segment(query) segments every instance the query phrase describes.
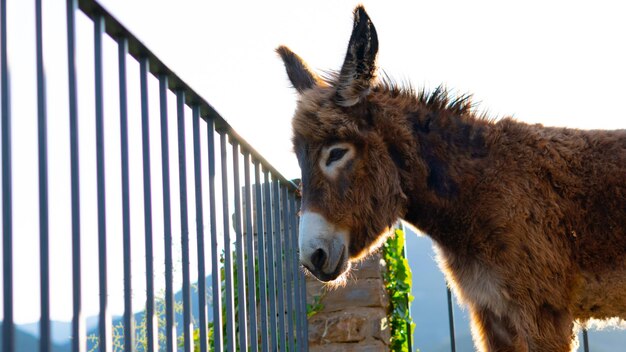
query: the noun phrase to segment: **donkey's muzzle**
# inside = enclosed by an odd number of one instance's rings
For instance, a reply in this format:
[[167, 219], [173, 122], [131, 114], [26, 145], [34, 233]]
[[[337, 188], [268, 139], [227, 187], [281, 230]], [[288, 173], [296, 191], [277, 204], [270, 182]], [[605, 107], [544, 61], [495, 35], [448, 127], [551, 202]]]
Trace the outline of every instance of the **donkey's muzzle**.
[[[303, 264], [309, 271], [313, 275], [319, 280], [325, 282], [332, 281], [336, 279], [349, 269], [350, 265], [348, 260], [346, 260], [346, 253], [345, 249], [342, 249], [341, 255], [338, 260], [334, 263], [330, 263], [326, 258], [322, 256], [324, 252], [320, 249], [314, 253], [315, 258], [311, 258], [311, 263], [313, 263], [312, 269], [305, 264]], [[333, 267], [334, 264], [334, 268], [329, 272], [327, 271], [328, 267]], [[320, 260], [320, 263], [315, 261]], [[322, 259], [325, 262], [321, 262]]]
[[303, 266], [307, 268], [315, 277], [322, 281], [332, 281], [349, 269], [349, 256], [347, 250], [347, 233], [338, 229], [324, 218], [321, 214], [313, 212], [306, 212], [301, 216], [299, 245], [300, 249], [300, 260]]

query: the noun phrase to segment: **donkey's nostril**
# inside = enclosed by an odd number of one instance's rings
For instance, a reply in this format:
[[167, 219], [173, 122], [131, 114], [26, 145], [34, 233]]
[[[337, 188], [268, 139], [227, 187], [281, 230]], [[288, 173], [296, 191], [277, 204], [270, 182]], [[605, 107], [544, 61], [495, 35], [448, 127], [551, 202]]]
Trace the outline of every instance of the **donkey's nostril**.
[[311, 258], [311, 262], [316, 270], [321, 271], [325, 263], [326, 263], [327, 255], [326, 253], [322, 248], [318, 249], [312, 254]]

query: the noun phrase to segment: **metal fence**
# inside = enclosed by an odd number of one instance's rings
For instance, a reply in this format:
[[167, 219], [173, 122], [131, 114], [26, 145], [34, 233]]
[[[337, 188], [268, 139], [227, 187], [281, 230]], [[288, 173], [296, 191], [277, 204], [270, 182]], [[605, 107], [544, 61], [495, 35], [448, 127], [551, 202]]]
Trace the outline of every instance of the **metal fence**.
[[[192, 295], [197, 295], [198, 304], [195, 340], [201, 351], [279, 351], [307, 350], [307, 329], [304, 279], [297, 259], [297, 212], [299, 205], [296, 185], [287, 180], [231, 128], [219, 114], [106, 10], [93, 0], [67, 0], [66, 4], [69, 107], [71, 178], [71, 241], [67, 246], [71, 254], [72, 298], [71, 351], [85, 351], [87, 347], [81, 277], [81, 239], [81, 209], [79, 159], [79, 93], [77, 87], [76, 55], [78, 50], [91, 50], [76, 46], [76, 14], [81, 10], [93, 23], [94, 86], [95, 97], [97, 213], [99, 308], [97, 338], [100, 351], [109, 351], [114, 347], [109, 309], [107, 271], [113, 258], [107, 258], [107, 246], [123, 246], [124, 307], [122, 350], [194, 350], [194, 324], [192, 317]], [[3, 288], [2, 352], [15, 351], [14, 296], [27, 293], [14, 291], [14, 262], [13, 243], [12, 204], [12, 180], [21, 176], [12, 171], [12, 149], [10, 94], [10, 69], [7, 63], [7, 21], [6, 0], [0, 0], [1, 88]], [[40, 274], [40, 351], [52, 351], [50, 307], [56, 303], [51, 300], [49, 205], [48, 152], [45, 61], [42, 34], [42, 0], [35, 0], [37, 81]], [[103, 41], [108, 34], [115, 41], [117, 50], [121, 167], [123, 243], [112, 243], [107, 227], [106, 203], [111, 198], [105, 187], [105, 154], [103, 85], [109, 76], [103, 76]], [[128, 120], [140, 119], [143, 168], [143, 219], [131, 219], [145, 224], [145, 233], [131, 233]], [[133, 329], [137, 307], [133, 307], [133, 282], [130, 264], [145, 260], [145, 340], [140, 343]], [[154, 278], [162, 274], [155, 268], [154, 251], [158, 240], [163, 242], [165, 266], [164, 326], [159, 326]], [[177, 340], [176, 324], [173, 249], [174, 243], [179, 241], [182, 259], [182, 340]], [[140, 117], [128, 113], [127, 60], [137, 60], [140, 70]], [[150, 124], [160, 124], [161, 155], [151, 154]], [[162, 190], [153, 189], [151, 163], [160, 157]], [[180, 197], [180, 232], [172, 228], [172, 197]], [[193, 288], [190, 272], [190, 251], [197, 251], [197, 289]], [[163, 218], [153, 217], [153, 193], [163, 197]], [[132, 258], [135, 239], [141, 237], [145, 246], [145, 258]], [[168, 123], [171, 119], [177, 122], [177, 141], [168, 141]], [[158, 80], [159, 96], [149, 96], [148, 80]], [[178, 167], [179, 187], [170, 187], [170, 171]], [[170, 161], [169, 142], [178, 144], [178, 160]], [[189, 207], [195, 207], [195, 230], [190, 230]], [[152, 99], [157, 99], [160, 107], [158, 114], [148, 110]], [[163, 237], [152, 229], [156, 222], [163, 222]], [[167, 111], [173, 100], [176, 107], [175, 117]], [[190, 248], [190, 236], [196, 236], [197, 248]], [[187, 184], [187, 173], [193, 173], [194, 184]], [[193, 141], [193, 150], [185, 150], [190, 136]], [[210, 285], [204, 283], [209, 271], [212, 278]], [[187, 121], [191, 121], [192, 131], [185, 131]], [[187, 165], [187, 155], [192, 155], [193, 165]], [[205, 144], [199, 135], [206, 133]], [[205, 254], [205, 245], [212, 249]], [[221, 204], [218, 195], [221, 186]]]

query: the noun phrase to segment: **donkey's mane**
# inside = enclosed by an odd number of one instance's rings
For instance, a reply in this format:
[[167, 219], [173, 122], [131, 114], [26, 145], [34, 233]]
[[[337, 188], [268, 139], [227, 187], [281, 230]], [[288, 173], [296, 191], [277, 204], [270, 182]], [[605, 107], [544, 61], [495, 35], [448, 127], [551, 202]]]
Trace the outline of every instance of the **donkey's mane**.
[[[498, 118], [490, 116], [488, 111], [482, 110], [478, 110], [478, 103], [473, 100], [473, 95], [469, 93], [463, 93], [459, 94], [442, 84], [431, 91], [423, 87], [417, 89], [408, 81], [399, 82], [391, 77], [384, 70], [379, 69], [380, 75], [372, 87], [372, 91], [403, 99], [415, 100], [418, 104], [437, 112], [446, 111], [462, 118], [472, 120], [481, 120], [487, 122], [494, 122]], [[322, 72], [321, 79], [328, 86], [336, 86], [340, 72], [335, 70], [327, 70]]]

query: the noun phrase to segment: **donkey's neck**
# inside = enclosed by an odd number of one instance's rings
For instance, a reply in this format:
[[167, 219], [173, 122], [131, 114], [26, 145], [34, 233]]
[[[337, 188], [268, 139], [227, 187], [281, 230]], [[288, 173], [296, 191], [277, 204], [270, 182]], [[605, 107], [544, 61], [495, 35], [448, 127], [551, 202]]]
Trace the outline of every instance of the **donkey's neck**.
[[488, 162], [489, 149], [484, 137], [494, 125], [485, 120], [474, 117], [463, 103], [433, 100], [429, 102], [427, 97], [422, 96], [410, 98], [405, 96], [405, 102], [388, 108], [381, 116], [386, 123], [395, 125], [383, 127], [388, 131], [386, 140], [390, 153], [398, 168], [404, 193], [407, 197], [407, 208], [404, 218], [442, 244], [449, 241], [462, 241], [467, 219], [466, 210], [473, 200], [474, 191]]

